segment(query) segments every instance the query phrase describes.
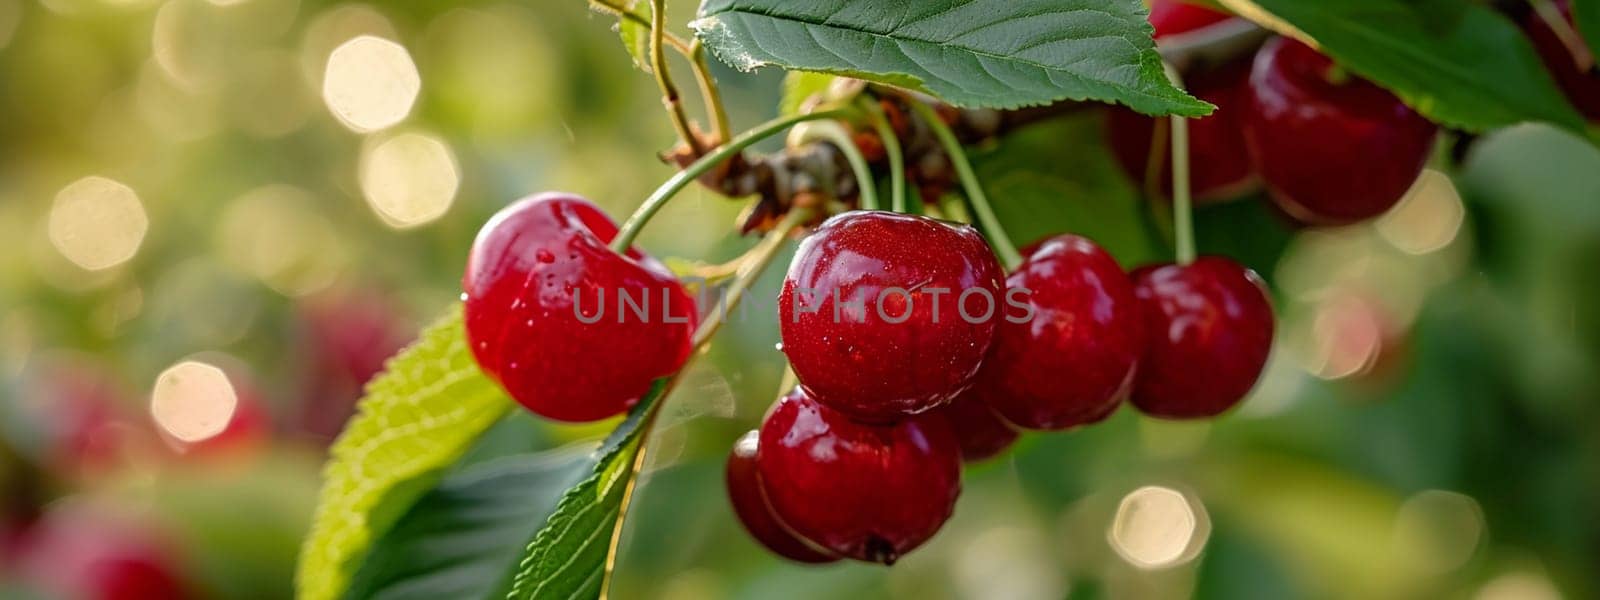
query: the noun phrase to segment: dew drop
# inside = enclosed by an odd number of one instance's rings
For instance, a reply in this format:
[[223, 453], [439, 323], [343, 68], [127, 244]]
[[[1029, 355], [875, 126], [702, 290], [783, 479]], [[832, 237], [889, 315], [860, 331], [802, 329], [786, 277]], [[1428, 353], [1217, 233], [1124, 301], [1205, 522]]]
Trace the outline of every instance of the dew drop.
[[783, 342], [779, 342], [775, 344], [775, 349], [780, 352], [782, 352], [784, 348]]
[[460, 301], [465, 302], [469, 300], [469, 296], [467, 293], [463, 292], [460, 296]]

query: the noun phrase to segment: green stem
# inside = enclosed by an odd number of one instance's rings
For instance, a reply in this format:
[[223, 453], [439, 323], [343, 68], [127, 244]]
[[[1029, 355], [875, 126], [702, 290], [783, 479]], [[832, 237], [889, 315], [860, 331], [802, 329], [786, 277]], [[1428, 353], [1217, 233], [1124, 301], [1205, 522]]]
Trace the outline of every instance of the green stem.
[[913, 100], [909, 104], [935, 133], [953, 165], [971, 204], [978, 221], [986, 231], [990, 242], [1007, 270], [1011, 270], [1022, 262], [1022, 257], [1003, 229], [971, 166], [967, 156], [958, 139], [932, 108], [921, 102]]
[[665, 0], [652, 0], [651, 36], [650, 51], [653, 72], [662, 94], [662, 100], [669, 114], [670, 119], [680, 138], [696, 157], [704, 152], [699, 140], [694, 134], [688, 123], [677, 88], [672, 82], [665, 54]]
[[848, 117], [854, 113], [850, 110], [840, 109], [784, 117], [772, 120], [743, 133], [700, 158], [671, 177], [649, 196], [639, 208], [622, 224], [616, 237], [611, 244], [611, 248], [619, 253], [626, 252], [647, 222], [677, 193], [697, 178], [748, 147], [797, 123], [813, 120]]
[[1587, 44], [1579, 33], [1569, 23], [1558, 7], [1550, 0], [1528, 0], [1536, 15], [1540, 19], [1549, 27], [1571, 56], [1576, 67], [1581, 71], [1586, 71], [1594, 66], [1594, 58]]
[[691, 64], [705, 104], [708, 118], [712, 123], [717, 142], [720, 143], [727, 140], [731, 134], [729, 120], [721, 96], [719, 87], [710, 72], [703, 45], [698, 38], [691, 43], [687, 57]]
[[882, 108], [874, 98], [863, 97], [858, 100], [858, 105], [865, 111], [882, 142], [889, 162], [890, 178], [890, 201], [893, 212], [905, 213], [908, 209], [908, 201], [905, 189], [904, 162], [903, 150], [900, 142]]
[[707, 344], [725, 322], [728, 316], [738, 305], [755, 281], [777, 256], [789, 234], [813, 218], [813, 212], [810, 208], [797, 207], [790, 210], [779, 223], [762, 241], [758, 250], [751, 254], [741, 267], [734, 279], [729, 285], [717, 307], [702, 322], [693, 335], [692, 345], [696, 352]]
[[800, 139], [804, 140], [821, 139], [835, 145], [845, 157], [851, 167], [859, 189], [861, 208], [867, 210], [878, 210], [880, 206], [877, 195], [876, 184], [866, 160], [847, 131], [836, 121], [822, 121], [808, 124]]
[[[1177, 264], [1184, 265], [1192, 263], [1196, 257], [1196, 246], [1194, 237], [1192, 207], [1190, 169], [1190, 153], [1187, 118], [1176, 115], [1171, 116], [1172, 154], [1174, 235]], [[1181, 78], [1176, 70], [1169, 64], [1165, 66], [1169, 77], [1181, 90], [1183, 85]]]

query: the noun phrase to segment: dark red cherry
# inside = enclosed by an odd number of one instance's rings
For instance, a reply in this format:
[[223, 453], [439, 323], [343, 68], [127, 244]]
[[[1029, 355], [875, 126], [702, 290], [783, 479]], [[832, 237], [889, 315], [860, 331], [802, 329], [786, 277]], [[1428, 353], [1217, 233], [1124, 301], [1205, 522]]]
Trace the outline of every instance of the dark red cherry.
[[835, 216], [821, 225], [799, 248], [787, 273], [779, 299], [783, 348], [802, 386], [819, 401], [863, 421], [885, 422], [925, 411], [947, 402], [968, 386], [990, 344], [1003, 304], [1001, 281], [1003, 272], [983, 238], [972, 227], [916, 216], [875, 211], [856, 211]]
[[[1594, 54], [1580, 39], [1575, 41], [1580, 47], [1569, 47], [1547, 22], [1531, 9], [1523, 19], [1523, 27], [1556, 82], [1573, 104], [1591, 121], [1600, 120], [1600, 68], [1596, 67]], [[1568, 25], [1576, 32], [1576, 27], [1568, 0], [1554, 0]]]
[[633, 248], [625, 256], [612, 252], [606, 245], [617, 233], [616, 227], [596, 206], [577, 196], [549, 192], [521, 200], [494, 216], [477, 235], [463, 278], [466, 334], [473, 354], [484, 371], [502, 384], [511, 397], [536, 414], [561, 421], [586, 422], [614, 416], [629, 409], [656, 379], [680, 369], [690, 351], [690, 338], [697, 320], [695, 306], [679, 282], [658, 261]]
[[758, 431], [750, 431], [736, 442], [729, 456], [725, 473], [726, 484], [730, 500], [735, 512], [745, 529], [760, 543], [775, 554], [797, 562], [813, 564], [836, 562], [840, 557], [827, 554], [812, 547], [787, 528], [774, 516], [761, 486], [756, 464], [759, 436]]
[[1338, 67], [1332, 60], [1303, 43], [1286, 37], [1269, 41], [1257, 55], [1250, 80], [1250, 109], [1245, 112], [1244, 133], [1249, 151], [1274, 201], [1293, 218], [1315, 225], [1346, 225], [1380, 215], [1399, 202], [1421, 173], [1431, 152], [1438, 128], [1387, 91]]
[[1216, 416], [1238, 404], [1250, 391], [1261, 374], [1272, 345], [1274, 328], [1273, 308], [1261, 279], [1253, 272], [1228, 259], [1219, 257], [1202, 257], [1188, 265], [1165, 264], [1142, 267], [1132, 274], [1146, 329], [1146, 348], [1136, 380], [1131, 402], [1144, 413], [1158, 417], [1180, 419]]
[[[1197, 202], [1225, 200], [1240, 196], [1258, 184], [1255, 172], [1250, 162], [1241, 130], [1242, 113], [1249, 103], [1245, 97], [1250, 71], [1250, 60], [1246, 58], [1219, 65], [1203, 65], [1184, 74], [1185, 83], [1192, 94], [1218, 107], [1214, 114], [1188, 122], [1191, 168], [1191, 192]], [[1155, 140], [1157, 120], [1118, 106], [1110, 110], [1107, 117], [1107, 132], [1113, 154], [1127, 175], [1136, 182], [1144, 182], [1149, 172], [1152, 143], [1160, 143], [1164, 149], [1160, 164], [1154, 165], [1160, 180], [1160, 192], [1169, 198], [1172, 190], [1170, 139]], [[1155, 28], [1157, 39], [1183, 34], [1233, 19], [1230, 15], [1199, 6], [1168, 0], [1152, 2], [1150, 19]], [[1162, 126], [1161, 135], [1170, 137], [1170, 130]]]
[[890, 564], [932, 537], [950, 516], [960, 491], [961, 448], [945, 422], [933, 415], [919, 415], [889, 426], [864, 425], [810, 398], [798, 388], [778, 401], [761, 426], [757, 462], [759, 477], [775, 515], [795, 533], [839, 555], [864, 561]]
[[1112, 414], [1129, 393], [1144, 345], [1142, 315], [1128, 276], [1111, 256], [1087, 238], [1064, 234], [1041, 243], [1007, 280], [1007, 298], [1016, 304], [1001, 324], [991, 351], [971, 392], [1012, 424], [1029, 429], [1062, 430], [1099, 421]]
[[978, 462], [996, 456], [1011, 446], [1019, 438], [1019, 432], [1011, 425], [1005, 422], [996, 412], [974, 396], [970, 389], [950, 403], [936, 410], [934, 414], [940, 416], [948, 423], [960, 446], [963, 460], [970, 462]]

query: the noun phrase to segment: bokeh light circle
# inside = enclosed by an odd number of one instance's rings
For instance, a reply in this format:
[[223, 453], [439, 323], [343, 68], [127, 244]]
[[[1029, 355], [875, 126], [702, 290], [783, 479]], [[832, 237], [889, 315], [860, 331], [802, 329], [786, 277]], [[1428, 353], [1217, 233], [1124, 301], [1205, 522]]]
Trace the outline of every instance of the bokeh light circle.
[[437, 137], [422, 133], [408, 132], [384, 139], [368, 146], [362, 153], [360, 168], [360, 185], [368, 204], [386, 224], [396, 228], [411, 228], [431, 222], [444, 214], [451, 205], [459, 185], [459, 174], [455, 158], [449, 147]]
[[408, 116], [420, 91], [420, 76], [409, 52], [398, 43], [371, 35], [361, 35], [343, 43], [330, 54], [324, 74], [322, 94], [327, 107], [346, 126], [357, 132], [370, 132], [385, 129], [398, 123]]
[[89, 176], [69, 184], [57, 194], [49, 215], [48, 234], [52, 245], [71, 262], [87, 270], [102, 270], [124, 263], [135, 255], [143, 241], [149, 224], [144, 208], [136, 192], [125, 184], [105, 177]]

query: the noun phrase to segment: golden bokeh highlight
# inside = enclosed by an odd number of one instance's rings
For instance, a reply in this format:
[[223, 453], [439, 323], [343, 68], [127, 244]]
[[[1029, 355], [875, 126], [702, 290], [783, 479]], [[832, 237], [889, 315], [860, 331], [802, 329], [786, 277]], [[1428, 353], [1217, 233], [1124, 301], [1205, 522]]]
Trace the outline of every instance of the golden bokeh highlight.
[[420, 90], [421, 82], [419, 73], [408, 51], [398, 43], [370, 35], [361, 35], [343, 43], [329, 55], [322, 84], [322, 97], [331, 112], [350, 129], [359, 132], [372, 132], [393, 126], [408, 117]]
[[1161, 486], [1145, 486], [1131, 492], [1122, 499], [1107, 534], [1108, 540], [1118, 555], [1134, 566], [1148, 570], [1163, 569], [1178, 566], [1193, 560], [1204, 546], [1210, 534], [1210, 522], [1204, 508], [1180, 491]]
[[310, 87], [320, 89], [324, 78], [328, 59], [334, 49], [348, 40], [365, 35], [388, 39], [398, 39], [398, 35], [392, 23], [382, 13], [367, 4], [349, 3], [331, 7], [317, 14], [305, 28], [298, 52], [300, 64], [305, 83]]
[[1306, 357], [1306, 369], [1319, 378], [1330, 380], [1340, 379], [1366, 373], [1376, 364], [1385, 340], [1385, 327], [1380, 306], [1355, 295], [1345, 295], [1329, 298], [1316, 308], [1311, 327], [1311, 343], [1310, 356]]
[[1525, 571], [1513, 571], [1498, 576], [1485, 583], [1474, 596], [1474, 600], [1562, 600], [1563, 596], [1555, 587], [1548, 577], [1537, 573]]
[[407, 132], [384, 139], [363, 149], [359, 176], [362, 192], [373, 211], [389, 226], [401, 229], [419, 226], [430, 222], [445, 214], [453, 202], [460, 180], [456, 161], [449, 147], [437, 137], [423, 133]]
[[1402, 251], [1417, 255], [1431, 253], [1444, 248], [1457, 238], [1465, 218], [1465, 209], [1458, 191], [1447, 174], [1430, 169], [1425, 171], [1400, 204], [1377, 220], [1375, 226], [1384, 239]]
[[148, 228], [148, 219], [141, 201], [133, 189], [117, 181], [99, 176], [89, 176], [69, 184], [56, 195], [48, 220], [48, 236], [53, 246], [72, 263], [87, 270], [102, 270], [121, 264], [132, 258], [140, 247]]
[[217, 247], [222, 260], [229, 266], [255, 278], [286, 296], [302, 296], [325, 288], [333, 283], [346, 264], [347, 256], [334, 225], [315, 211], [315, 203], [307, 192], [294, 186], [275, 184], [249, 191], [232, 202], [224, 212], [216, 232]]
[[1441, 574], [1453, 571], [1467, 564], [1477, 552], [1486, 532], [1486, 521], [1482, 508], [1475, 499], [1460, 493], [1442, 490], [1425, 490], [1414, 495], [1405, 501], [1397, 512], [1394, 531], [1394, 549], [1396, 556], [1403, 557], [1428, 574]]
[[218, 367], [202, 362], [189, 360], [173, 365], [159, 375], [151, 394], [150, 413], [161, 431], [179, 442], [194, 443], [215, 437], [226, 429], [238, 407], [237, 393], [225, 372]]

